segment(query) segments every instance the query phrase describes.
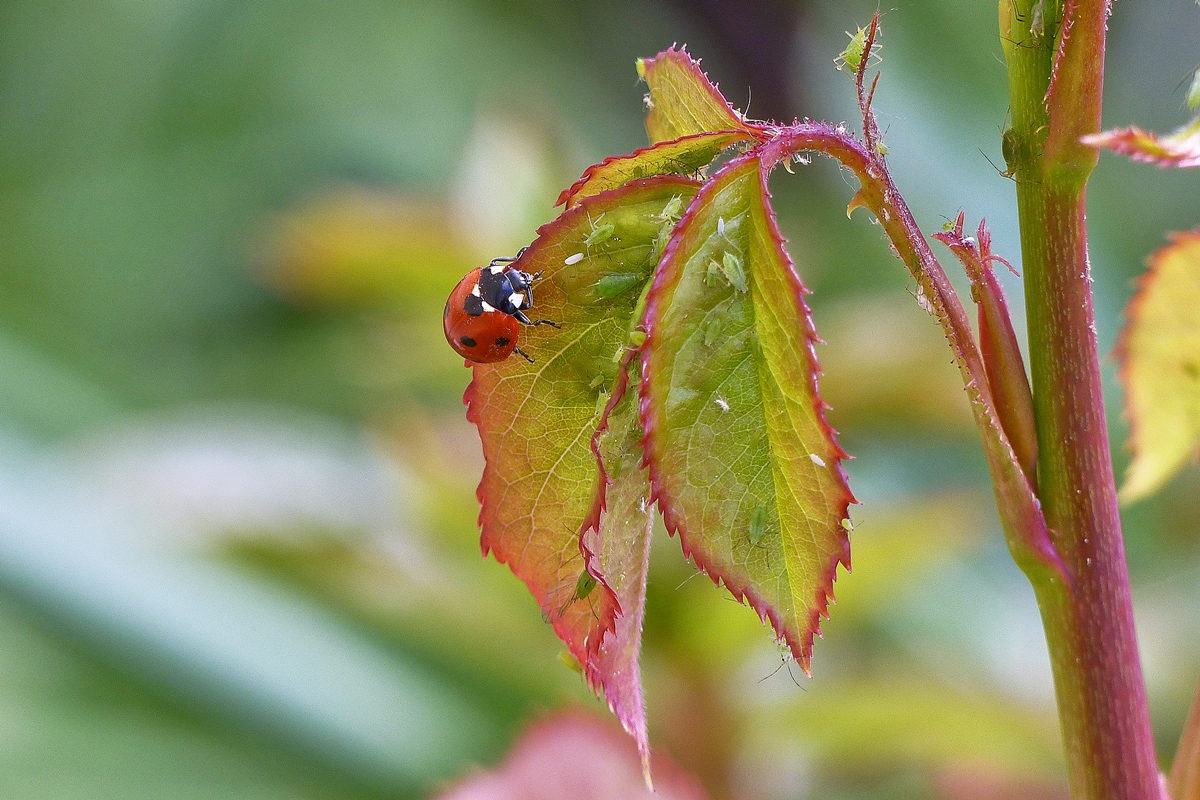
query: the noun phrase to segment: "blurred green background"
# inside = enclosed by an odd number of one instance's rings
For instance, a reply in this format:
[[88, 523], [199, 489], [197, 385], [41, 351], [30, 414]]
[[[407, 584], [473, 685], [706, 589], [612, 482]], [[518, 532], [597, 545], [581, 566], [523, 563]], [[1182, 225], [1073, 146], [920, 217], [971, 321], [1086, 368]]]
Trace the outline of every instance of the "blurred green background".
[[[735, 103], [754, 117], [854, 119], [851, 83], [831, 63], [875, 3], [748, 0], [133, 1], [10, 0], [0, 5], [0, 796], [7, 798], [418, 798], [500, 757], [524, 724], [555, 707], [603, 708], [558, 659], [559, 645], [517, 579], [479, 554], [473, 493], [482, 457], [460, 403], [469, 374], [443, 341], [438, 321], [446, 293], [471, 266], [529, 242], [562, 188], [592, 162], [645, 144], [634, 59], [685, 41]], [[771, 185], [824, 339], [822, 388], [847, 451], [856, 496], [853, 576], [842, 575], [810, 681], [788, 665], [755, 616], [693, 573], [665, 534], [655, 543], [644, 658], [652, 740], [704, 781], [713, 799], [1061, 797], [1065, 785], [1048, 662], [1032, 593], [1006, 554], [960, 383], [937, 328], [908, 295], [914, 289], [866, 214], [844, 219], [853, 181], [821, 162]], [[1007, 98], [993, 1], [896, 0], [883, 15], [883, 79], [876, 102], [897, 181], [928, 231], [965, 207], [970, 225], [986, 214], [1001, 252], [1019, 266], [1013, 185], [996, 173]], [[1141, 641], [1160, 752], [1169, 759], [1200, 674], [1200, 472], [1193, 466], [1158, 497], [1126, 510], [1127, 533]], [[1089, 204], [1101, 347], [1110, 352], [1133, 279], [1165, 233], [1200, 223], [1197, 177], [1102, 157]], [[1110, 23], [1106, 122], [1166, 130], [1184, 122], [1182, 80], [1200, 59], [1200, 10], [1192, 0], [1121, 0]], [[1118, 387], [1109, 380], [1113, 441], [1124, 442]], [[1020, 281], [1001, 273], [1020, 316]]]

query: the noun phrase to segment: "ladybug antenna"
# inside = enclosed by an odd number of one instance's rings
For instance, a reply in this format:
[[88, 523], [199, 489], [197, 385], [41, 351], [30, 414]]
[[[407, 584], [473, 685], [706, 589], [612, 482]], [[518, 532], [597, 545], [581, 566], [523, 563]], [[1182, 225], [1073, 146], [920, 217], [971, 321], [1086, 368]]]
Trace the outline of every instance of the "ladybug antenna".
[[513, 257], [499, 257], [493, 258], [489, 264], [489, 266], [496, 266], [498, 265], [512, 263], [520, 259], [528, 249], [528, 246], [522, 246]]

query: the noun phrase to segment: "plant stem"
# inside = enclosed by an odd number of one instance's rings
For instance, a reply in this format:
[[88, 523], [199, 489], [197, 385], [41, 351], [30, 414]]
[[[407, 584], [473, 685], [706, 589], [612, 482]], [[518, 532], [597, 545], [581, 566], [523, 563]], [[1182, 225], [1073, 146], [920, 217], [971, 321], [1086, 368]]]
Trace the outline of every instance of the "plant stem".
[[1046, 0], [1045, 19], [1063, 19], [1054, 87], [1055, 36], [1031, 36], [1032, 0], [1016, 0], [1005, 49], [1008, 56], [1013, 127], [1006, 135], [1006, 153], [1016, 174], [1029, 335], [1031, 371], [1039, 447], [1038, 480], [1043, 510], [1070, 580], [1065, 583], [1044, 581], [1038, 573], [1027, 570], [1039, 602], [1052, 661], [1072, 797], [1158, 800], [1162, 795], [1139, 659], [1106, 422], [1095, 329], [1085, 218], [1086, 181], [1096, 161], [1096, 152], [1079, 144], [1079, 136], [1098, 131], [1107, 0], [1067, 0], [1066, 4]]

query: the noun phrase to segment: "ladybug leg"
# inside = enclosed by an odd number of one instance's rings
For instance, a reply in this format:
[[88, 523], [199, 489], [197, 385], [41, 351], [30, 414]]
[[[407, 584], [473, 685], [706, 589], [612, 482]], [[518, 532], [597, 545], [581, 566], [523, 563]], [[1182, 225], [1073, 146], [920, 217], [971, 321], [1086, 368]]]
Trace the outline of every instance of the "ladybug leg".
[[518, 354], [524, 358], [530, 363], [534, 363], [534, 360], [524, 351], [520, 347], [514, 348], [514, 352]]
[[528, 318], [520, 309], [511, 315], [522, 323], [531, 326], [548, 325], [561, 330], [561, 325], [553, 321], [544, 319], [533, 321]]

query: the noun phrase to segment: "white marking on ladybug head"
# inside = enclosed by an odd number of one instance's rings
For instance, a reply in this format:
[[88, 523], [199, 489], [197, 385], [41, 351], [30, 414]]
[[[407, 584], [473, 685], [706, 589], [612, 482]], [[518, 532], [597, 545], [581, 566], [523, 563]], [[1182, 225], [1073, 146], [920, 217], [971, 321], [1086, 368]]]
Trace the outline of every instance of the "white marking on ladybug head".
[[506, 269], [506, 265], [491, 265], [490, 270], [491, 274], [495, 275], [501, 273]]
[[515, 292], [510, 295], [509, 300], [511, 304], [519, 309], [524, 300], [524, 294], [517, 292]]
[[581, 253], [576, 253], [564, 259], [564, 264], [570, 266], [578, 263], [583, 260], [585, 254]]
[[473, 296], [480, 297], [480, 288], [478, 282], [472, 288], [471, 293]]
[[495, 308], [485, 301], [481, 301], [482, 308], [486, 312], [493, 312], [497, 310]]

